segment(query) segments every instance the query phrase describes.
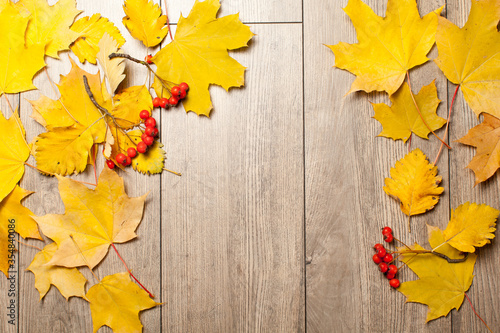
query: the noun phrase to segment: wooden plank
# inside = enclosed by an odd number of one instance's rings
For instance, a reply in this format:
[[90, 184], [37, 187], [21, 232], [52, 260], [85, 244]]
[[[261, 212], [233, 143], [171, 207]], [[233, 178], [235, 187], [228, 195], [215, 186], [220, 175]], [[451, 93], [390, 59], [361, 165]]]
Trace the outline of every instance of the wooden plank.
[[161, 134], [168, 153], [167, 167], [183, 173], [182, 178], [166, 174], [162, 176], [162, 266], [163, 330], [171, 332], [287, 332], [304, 331], [303, 239], [302, 80], [301, 60], [302, 56], [301, 24], [283, 24], [277, 25], [259, 24], [250, 27], [257, 35], [247, 50], [231, 53], [237, 60], [249, 68], [246, 74], [246, 88], [232, 89], [229, 94], [216, 86], [211, 89], [215, 110], [209, 119], [190, 113], [186, 115], [182, 110], [170, 111], [163, 116]]
[[[161, 236], [160, 232], [160, 197], [159, 176], [144, 176], [130, 169], [126, 172], [118, 172], [124, 179], [126, 191], [129, 196], [134, 197], [150, 192], [146, 202], [144, 217], [137, 231], [138, 238], [126, 244], [118, 244], [117, 249], [135, 275], [156, 297], [156, 301], [160, 302], [160, 251]], [[21, 275], [21, 287], [23, 292], [20, 300], [21, 308], [20, 331], [28, 331], [55, 332], [64, 331], [87, 332], [92, 331], [92, 322], [88, 303], [81, 299], [72, 299], [68, 302], [64, 301], [56, 290], [50, 291], [43, 301], [39, 302], [39, 293], [34, 287], [34, 275], [28, 272]], [[64, 212], [64, 207], [59, 197], [56, 179], [43, 176], [32, 170], [28, 170], [22, 185], [36, 193], [26, 200], [26, 205], [39, 215]], [[143, 45], [131, 37], [121, 23], [123, 15], [121, 3], [115, 2], [99, 3], [93, 0], [92, 2], [78, 2], [78, 8], [84, 11], [85, 16], [99, 13], [108, 18], [119, 28], [127, 41], [122, 50], [127, 53], [141, 57], [147, 53]], [[23, 99], [35, 100], [40, 96], [40, 92], [52, 98], [56, 98], [46, 75], [42, 71], [35, 80], [35, 85], [41, 90], [22, 94], [21, 105], [22, 122], [26, 125], [28, 141], [44, 130], [28, 116], [32, 113], [31, 105]], [[99, 278], [126, 270], [113, 249], [95, 271]], [[144, 84], [147, 74], [146, 70], [135, 64], [127, 63], [126, 78], [121, 87]], [[50, 77], [57, 83], [61, 74], [67, 74], [71, 68], [67, 54], [61, 54], [62, 61], [47, 59]], [[159, 332], [161, 324], [159, 307], [140, 314], [146, 332]], [[23, 248], [21, 267], [26, 268], [37, 251], [27, 248]], [[74, 178], [95, 183], [93, 170], [90, 166], [85, 173]], [[87, 290], [96, 282], [87, 269], [82, 269], [88, 279]], [[104, 157], [98, 153], [98, 176], [104, 165]], [[87, 64], [82, 67], [95, 74], [97, 67]], [[110, 332], [110, 329], [102, 328], [102, 332]], [[31, 159], [32, 164], [36, 163]]]
[[[238, 13], [240, 18], [243, 22], [274, 23], [273, 22], [302, 22], [302, 2], [299, 0], [289, 0], [287, 1], [273, 0], [264, 1], [260, 0], [221, 0], [221, 7], [218, 17]], [[180, 15], [186, 18], [196, 0], [185, 0], [183, 1], [167, 1], [167, 5], [170, 22], [176, 24], [179, 20]], [[161, 1], [163, 7], [165, 7], [165, 0]]]
[[[400, 210], [398, 204], [383, 192], [384, 181], [391, 167], [408, 152], [408, 147], [399, 141], [376, 137], [383, 127], [371, 117], [374, 111], [369, 103], [389, 102], [386, 95], [357, 93], [344, 97], [354, 79], [348, 72], [333, 68], [334, 54], [321, 43], [334, 45], [340, 41], [356, 43], [356, 34], [349, 18], [341, 9], [347, 5], [347, 1], [306, 1], [304, 3], [304, 29], [305, 105], [306, 217], [306, 258], [310, 264], [306, 266], [306, 301], [307, 329], [311, 332], [337, 332], [348, 331], [371, 332], [402, 331], [450, 331], [450, 319], [444, 319], [425, 324], [426, 307], [418, 304], [404, 304], [405, 297], [391, 288], [372, 260], [372, 246], [384, 240], [379, 230], [386, 225], [391, 226], [396, 237], [410, 244], [416, 241], [426, 244], [427, 236], [425, 222], [446, 221], [448, 213], [448, 197], [443, 195], [439, 205], [431, 212], [423, 216], [412, 218], [412, 233], [408, 234], [407, 217]], [[438, 89], [446, 90], [445, 82], [439, 76], [436, 68], [431, 64], [411, 72], [414, 93], [437, 77]], [[433, 161], [440, 146], [436, 138], [427, 141], [413, 138], [412, 149], [418, 147]], [[425, 14], [444, 4], [444, 0], [419, 2], [420, 13]], [[382, 1], [364, 1], [379, 15], [385, 15], [386, 3]], [[447, 156], [443, 155], [438, 164], [440, 174], [447, 180]], [[403, 281], [415, 279], [415, 275], [406, 269], [398, 276]], [[445, 116], [446, 102], [439, 109], [440, 116]], [[446, 100], [446, 96], [439, 95], [440, 99]]]
[[[500, 326], [500, 315], [497, 310], [500, 305], [500, 267], [497, 262], [500, 255], [500, 247], [495, 239], [492, 244], [486, 246], [477, 251], [478, 255], [474, 271], [475, 276], [471, 287], [467, 293], [476, 311], [495, 333]], [[498, 172], [487, 181], [474, 186], [475, 180], [474, 173], [466, 167], [476, 153], [476, 149], [458, 143], [454, 143], [450, 156], [451, 167], [450, 172], [450, 190], [453, 195], [451, 199], [451, 208], [453, 209], [466, 202], [485, 203], [497, 209], [500, 209], [500, 197], [499, 184], [500, 180]], [[453, 142], [461, 138], [473, 127], [483, 121], [481, 116], [479, 120], [465, 101], [460, 90], [457, 96], [453, 110], [453, 117], [450, 141]], [[453, 331], [487, 332], [487, 330], [483, 324], [475, 315], [466, 298], [460, 311], [452, 313], [453, 325]], [[471, 5], [470, 1], [464, 1], [454, 0], [449, 2], [447, 7], [448, 19], [459, 27], [463, 26], [467, 20]], [[456, 85], [449, 84], [448, 96], [453, 96]]]

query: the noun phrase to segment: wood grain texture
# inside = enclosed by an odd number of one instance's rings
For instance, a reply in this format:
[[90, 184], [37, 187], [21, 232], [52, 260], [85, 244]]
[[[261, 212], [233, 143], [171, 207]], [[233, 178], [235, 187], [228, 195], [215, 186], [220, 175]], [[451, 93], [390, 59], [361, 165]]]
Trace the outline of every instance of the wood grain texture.
[[301, 26], [297, 24], [265, 25], [250, 26], [257, 37], [251, 42], [250, 49], [232, 54], [240, 63], [251, 68], [246, 74], [246, 88], [232, 89], [229, 94], [216, 86], [211, 89], [215, 109], [210, 119], [197, 117], [192, 112], [186, 116], [182, 111], [171, 111], [165, 115], [161, 132], [168, 152], [168, 166], [184, 174], [179, 178], [168, 174], [162, 175], [162, 218], [163, 314], [164, 330], [171, 332], [281, 332], [302, 331], [304, 323], [303, 252], [303, 204], [302, 115]]

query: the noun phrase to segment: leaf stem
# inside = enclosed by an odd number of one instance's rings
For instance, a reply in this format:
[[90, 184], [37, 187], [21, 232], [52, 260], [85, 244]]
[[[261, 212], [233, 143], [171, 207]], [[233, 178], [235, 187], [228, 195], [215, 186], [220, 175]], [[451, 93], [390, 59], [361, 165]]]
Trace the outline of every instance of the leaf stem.
[[468, 301], [474, 313], [482, 322], [491, 333], [493, 333], [493, 332], [488, 326], [486, 323], [479, 315], [475, 310], [474, 306], [473, 306], [471, 301], [467, 294], [465, 292], [464, 294]]
[[127, 271], [134, 280], [148, 293], [151, 298], [154, 298], [154, 295], [145, 288], [141, 283], [132, 273], [129, 269], [125, 262], [117, 250], [113, 242], [111, 245], [115, 251], [117, 255], [124, 265]]
[[[448, 133], [450, 120], [451, 118], [451, 113], [454, 102], [460, 85], [457, 85], [450, 105], [447, 122], [445, 132], [443, 137], [443, 141], [446, 137]], [[433, 164], [436, 165], [443, 148], [443, 144], [441, 144], [440, 148], [436, 157]]]
[[430, 127], [426, 122], [422, 115], [414, 96], [413, 92], [412, 91], [411, 83], [409, 73], [407, 70], [407, 79], [411, 97], [413, 101], [419, 115], [422, 121], [427, 128], [436, 138], [449, 149], [451, 149], [451, 147], [442, 140]]
[[182, 176], [182, 174], [165, 168], [162, 169], [178, 176]]
[[27, 243], [23, 242], [19, 240], [15, 240], [19, 243], [25, 246], [30, 247], [36, 249], [40, 251], [42, 251], [42, 249], [34, 245], [31, 245]]
[[167, 18], [166, 22], [168, 29], [169, 34], [172, 41], [173, 41], [173, 37], [171, 31], [169, 20], [167, 8], [167, 4], [166, 0], [164, 0], [165, 14], [165, 15]]

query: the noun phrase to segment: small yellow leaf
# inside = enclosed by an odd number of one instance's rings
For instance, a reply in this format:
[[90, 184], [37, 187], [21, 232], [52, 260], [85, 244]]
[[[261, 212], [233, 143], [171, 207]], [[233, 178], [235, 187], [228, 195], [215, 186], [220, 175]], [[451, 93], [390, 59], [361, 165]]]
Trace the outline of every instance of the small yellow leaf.
[[[9, 265], [9, 250], [12, 250], [16, 245], [17, 238], [13, 233], [14, 229], [21, 236], [24, 238], [31, 238], [42, 239], [39, 233], [37, 224], [32, 217], [33, 213], [27, 208], [22, 205], [21, 202], [24, 198], [33, 193], [17, 186], [16, 186], [12, 192], [4, 199], [0, 203], [0, 271], [1, 271], [8, 275]], [[11, 232], [9, 235], [9, 228]]]
[[[217, 84], [227, 90], [231, 87], [244, 86], [244, 77], [245, 67], [230, 57], [226, 51], [245, 47], [253, 35], [249, 28], [240, 21], [238, 14], [216, 18], [220, 5], [219, 0], [208, 0], [201, 2], [197, 0], [187, 18], [181, 17], [177, 26], [174, 40], [159, 51], [152, 60], [157, 66], [157, 74], [165, 81], [180, 83], [185, 82], [189, 84], [189, 93], [183, 104], [186, 111], [193, 111], [199, 115], [209, 116], [212, 105], [208, 89], [211, 84]], [[158, 96], [167, 96], [170, 94], [156, 77], [153, 86]]]
[[49, 6], [46, 0], [21, 0], [16, 4], [31, 13], [30, 21], [26, 35], [26, 46], [37, 45], [35, 44], [46, 45], [45, 52], [49, 57], [58, 58], [59, 51], [69, 50], [69, 45], [79, 37], [79, 34], [69, 29], [75, 18], [82, 11], [76, 10], [76, 0], [59, 0], [56, 4]]
[[103, 70], [105, 76], [109, 84], [109, 94], [113, 95], [117, 88], [120, 83], [122, 82], [126, 75], [124, 74], [125, 66], [124, 59], [118, 58], [109, 59], [109, 54], [119, 51], [119, 45], [117, 41], [111, 37], [108, 33], [104, 33], [103, 37], [101, 39], [98, 44], [99, 51], [96, 56], [99, 63]]
[[47, 173], [63, 175], [69, 175], [75, 173], [79, 173], [85, 170], [90, 150], [94, 142], [91, 131], [80, 125], [76, 125], [68, 127], [59, 127], [53, 128], [48, 132], [40, 134], [36, 142], [35, 158], [39, 169]]
[[421, 18], [415, 0], [389, 0], [387, 4], [386, 17], [382, 18], [376, 15], [371, 8], [360, 0], [350, 0], [344, 10], [351, 19], [357, 33], [358, 43], [354, 44], [341, 43], [334, 45], [326, 45], [335, 53], [335, 66], [349, 71], [357, 76], [351, 87], [349, 93], [361, 90], [368, 92], [375, 91], [386, 91], [391, 95], [399, 89], [408, 70], [429, 60], [426, 56], [434, 44], [438, 17], [443, 7], [432, 12]]
[[141, 41], [147, 47], [153, 47], [159, 44], [164, 38], [168, 32], [168, 27], [166, 26], [167, 16], [161, 14], [161, 8], [151, 0], [125, 0], [123, 8], [126, 15], [122, 21], [125, 26], [133, 37]]
[[36, 254], [33, 260], [27, 269], [35, 275], [35, 286], [40, 294], [40, 301], [46, 295], [52, 285], [54, 285], [67, 300], [72, 296], [85, 298], [85, 285], [87, 281], [85, 277], [75, 268], [69, 268], [56, 266], [48, 264], [48, 263], [52, 258], [57, 249], [56, 243], [50, 243], [43, 248], [43, 250]]
[[483, 112], [489, 113], [500, 119], [500, 65], [500, 34], [497, 29], [497, 25], [500, 19], [500, 4], [498, 0], [483, 0], [479, 1], [473, 0], [471, 4], [471, 8], [468, 19], [463, 28], [459, 28], [444, 17], [440, 17], [436, 37], [436, 43], [439, 54], [435, 61], [448, 79], [455, 84], [460, 85], [464, 98], [478, 117]]
[[452, 211], [450, 220], [447, 227], [444, 231], [445, 242], [446, 242], [458, 250], [464, 252], [475, 252], [475, 247], [481, 247], [489, 243], [495, 236], [493, 233], [496, 229], [496, 220], [500, 211], [484, 204], [479, 205], [475, 203], [471, 203], [467, 202]]
[[139, 317], [139, 313], [144, 310], [155, 307], [160, 304], [150, 298], [147, 293], [130, 280], [129, 274], [124, 272], [104, 277], [100, 282], [89, 289], [86, 296], [89, 301], [93, 324], [93, 332], [95, 333], [101, 326], [108, 326], [115, 332], [125, 333], [126, 332], [142, 332], [142, 325]]
[[32, 82], [34, 75], [45, 66], [44, 57], [44, 52], [45, 44], [38, 44], [25, 46], [25, 35], [30, 18], [23, 16], [11, 2], [0, 11], [0, 96], [5, 93], [16, 93], [36, 89]]
[[153, 108], [152, 99], [148, 89], [145, 85], [134, 86], [124, 89], [118, 94], [113, 97], [113, 106], [111, 113], [116, 118], [118, 125], [125, 129], [129, 129], [141, 123], [141, 119], [139, 115], [141, 110], [146, 110], [151, 112]]
[[439, 202], [439, 196], [445, 189], [439, 186], [443, 177], [437, 176], [437, 167], [429, 163], [426, 156], [417, 148], [395, 163], [395, 167], [390, 170], [391, 178], [386, 178], [385, 181], [384, 191], [389, 195], [400, 201], [400, 208], [406, 215], [410, 216], [424, 213], [433, 208]]
[[58, 265], [68, 267], [89, 266], [93, 268], [103, 259], [112, 243], [123, 243], [136, 237], [135, 230], [138, 226], [142, 218], [144, 203], [147, 194], [137, 198], [131, 198], [125, 193], [123, 179], [110, 169], [105, 168], [100, 175], [97, 187], [93, 190], [78, 182], [58, 176], [59, 184], [59, 191], [66, 208], [65, 214], [50, 214], [40, 217], [35, 217], [43, 233], [57, 243], [58, 249], [49, 263], [53, 265]]
[[95, 14], [90, 17], [84, 17], [78, 20], [72, 25], [71, 30], [72, 30], [80, 34], [80, 36], [70, 47], [71, 49], [83, 64], [86, 60], [93, 64], [96, 64], [96, 56], [99, 51], [99, 47], [98, 44], [105, 33], [112, 37], [118, 44], [119, 49], [125, 42], [125, 40], [115, 25], [106, 18], [103, 17], [99, 14]]
[[440, 101], [437, 96], [437, 91], [434, 81], [430, 84], [423, 87], [415, 97], [416, 102], [419, 107], [421, 118], [411, 96], [409, 87], [406, 83], [395, 93], [390, 98], [392, 105], [391, 107], [383, 103], [377, 104], [372, 103], [375, 113], [374, 118], [382, 124], [383, 129], [379, 136], [387, 137], [396, 140], [401, 139], [406, 143], [412, 132], [420, 137], [427, 139], [430, 132], [422, 120], [423, 117], [427, 125], [434, 131], [440, 128], [446, 123], [446, 119], [437, 116], [436, 111]]
[[[404, 253], [399, 259], [408, 265], [408, 266], [419, 278], [418, 280], [405, 282], [397, 289], [407, 297], [407, 302], [416, 302], [427, 305], [429, 309], [427, 316], [427, 321], [433, 320], [442, 316], [445, 316], [454, 308], [458, 310], [463, 302], [465, 293], [470, 287], [472, 283], [474, 266], [477, 256], [471, 253], [464, 262], [456, 263], [449, 263], [444, 259], [430, 253], [423, 254], [405, 253], [406, 248], [402, 247], [398, 249]], [[434, 227], [429, 227], [429, 242], [431, 247], [435, 248], [444, 242], [444, 236], [442, 231]], [[459, 251], [447, 244], [440, 247], [438, 252], [454, 259], [464, 258]], [[414, 250], [424, 250], [420, 245], [416, 244], [410, 248]]]
[[20, 120], [17, 111], [7, 120], [4, 117], [1, 111], [0, 114], [0, 197], [0, 201], [4, 199], [14, 188], [24, 174], [24, 164], [30, 154], [30, 150], [25, 140], [25, 131]]

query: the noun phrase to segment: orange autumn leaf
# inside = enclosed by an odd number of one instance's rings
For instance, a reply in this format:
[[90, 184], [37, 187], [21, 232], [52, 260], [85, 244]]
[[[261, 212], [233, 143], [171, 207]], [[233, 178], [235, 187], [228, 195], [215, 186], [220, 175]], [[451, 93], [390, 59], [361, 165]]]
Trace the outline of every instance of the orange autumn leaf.
[[142, 218], [144, 203], [147, 194], [136, 198], [131, 198], [125, 193], [123, 179], [110, 169], [105, 168], [100, 175], [97, 187], [93, 190], [80, 183], [67, 178], [57, 176], [59, 181], [59, 191], [66, 208], [65, 214], [50, 214], [35, 218], [44, 234], [55, 241], [59, 247], [48, 264], [70, 267], [89, 266], [93, 268], [105, 257], [111, 244], [126, 242], [136, 237], [135, 231]]
[[351, 87], [349, 93], [361, 90], [368, 92], [375, 91], [386, 91], [391, 95], [399, 89], [408, 70], [429, 60], [426, 56], [435, 42], [435, 36], [437, 24], [437, 19], [441, 11], [442, 7], [428, 14], [421, 18], [415, 0], [389, 0], [387, 6], [386, 17], [380, 17], [375, 14], [370, 7], [360, 0], [350, 0], [344, 10], [350, 18], [357, 32], [358, 43], [352, 44], [341, 42], [335, 45], [326, 45], [335, 53], [335, 66], [349, 71], [357, 76]]
[[[379, 136], [387, 137], [396, 140], [400, 139], [406, 142], [413, 132], [421, 138], [427, 139], [430, 132], [426, 124], [434, 131], [440, 128], [446, 123], [446, 119], [439, 117], [436, 113], [440, 101], [437, 96], [437, 91], [434, 81], [432, 83], [422, 88], [419, 93], [415, 95], [415, 99], [420, 111], [420, 115], [416, 107], [410, 93], [410, 89], [406, 83], [394, 94], [390, 98], [392, 104], [390, 107], [383, 103], [376, 104], [372, 103], [375, 113], [374, 118], [382, 124], [383, 129]], [[425, 121], [422, 121], [422, 116]]]
[[444, 17], [440, 17], [436, 37], [436, 42], [439, 55], [435, 62], [451, 82], [460, 86], [465, 99], [477, 116], [484, 112], [488, 113], [500, 118], [500, 65], [500, 33], [497, 29], [497, 25], [500, 19], [500, 2], [496, 0], [471, 0], [472, 5], [468, 19], [463, 28], [459, 28]]
[[442, 177], [437, 175], [437, 167], [429, 163], [426, 156], [419, 149], [415, 149], [400, 160], [396, 162], [395, 167], [390, 169], [391, 178], [386, 178], [384, 189], [385, 192], [399, 201], [401, 210], [407, 215], [410, 216], [424, 213], [432, 209], [438, 203], [440, 194], [444, 191], [444, 187], [439, 187]]
[[484, 114], [483, 122], [469, 130], [469, 131], [465, 136], [457, 141], [463, 144], [477, 147], [476, 154], [468, 165], [467, 168], [471, 169], [475, 174], [475, 183], [476, 185], [492, 177], [500, 167], [500, 119], [497, 118], [488, 114]]

